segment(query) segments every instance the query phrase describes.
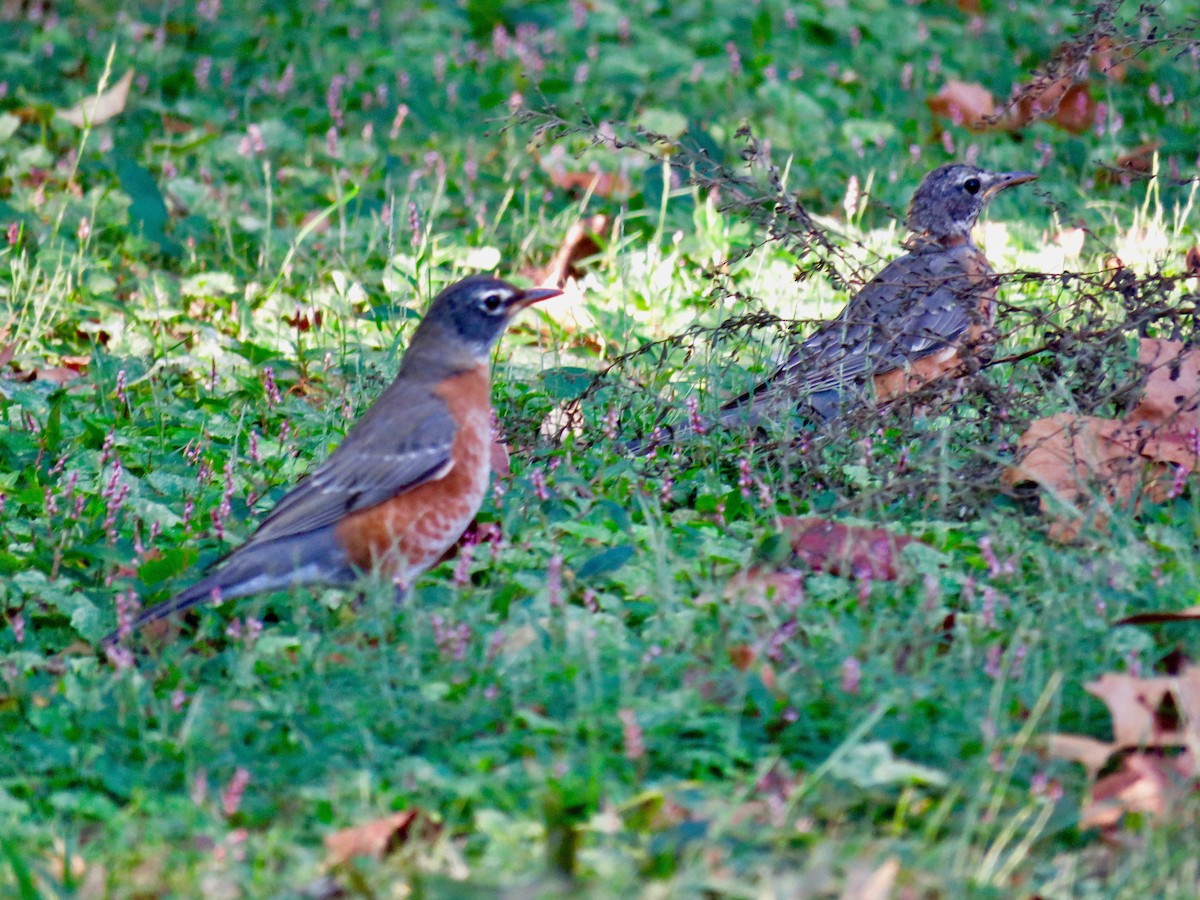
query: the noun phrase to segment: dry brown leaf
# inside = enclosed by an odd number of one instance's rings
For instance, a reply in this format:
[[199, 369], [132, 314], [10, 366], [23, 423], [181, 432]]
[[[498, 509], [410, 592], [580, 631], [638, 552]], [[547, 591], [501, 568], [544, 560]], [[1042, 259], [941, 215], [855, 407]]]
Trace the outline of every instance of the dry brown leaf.
[[62, 386], [81, 377], [80, 371], [66, 366], [40, 368], [30, 372], [24, 380], [29, 381], [48, 381]]
[[817, 517], [788, 518], [781, 519], [781, 524], [788, 537], [794, 552], [813, 569], [835, 575], [876, 580], [895, 580], [899, 574], [899, 553], [905, 546], [919, 542], [915, 538], [894, 534], [884, 529], [841, 524]]
[[927, 105], [933, 114], [949, 120], [956, 125], [962, 125], [972, 131], [986, 131], [995, 127], [994, 120], [996, 109], [993, 95], [984, 87], [976, 83], [969, 83], [951, 79], [934, 96], [927, 99]]
[[1084, 828], [1114, 829], [1128, 811], [1162, 818], [1173, 801], [1183, 796], [1188, 782], [1196, 777], [1194, 757], [1187, 751], [1173, 758], [1141, 753], [1130, 754], [1123, 759], [1119, 770], [1100, 779], [1094, 786], [1088, 802], [1081, 812], [1080, 825]]
[[1126, 417], [1127, 422], [1145, 422], [1155, 425], [1169, 425], [1175, 433], [1184, 433], [1193, 429], [1200, 429], [1200, 350], [1187, 350], [1181, 342], [1144, 338], [1139, 341], [1139, 364], [1149, 370], [1142, 397], [1137, 406]]
[[1131, 615], [1116, 621], [1114, 625], [1140, 625], [1200, 621], [1200, 606], [1194, 606], [1186, 609], [1173, 612], [1169, 611], [1149, 612]]
[[1125, 48], [1117, 48], [1110, 37], [1105, 36], [1097, 40], [1089, 61], [1094, 71], [1118, 82], [1124, 81], [1126, 73], [1126, 62], [1129, 57], [1129, 51]]
[[1200, 666], [1190, 665], [1176, 676], [1139, 677], [1122, 673], [1109, 673], [1085, 685], [1085, 690], [1103, 701], [1112, 716], [1113, 744], [1117, 749], [1182, 746], [1200, 741]]
[[1181, 342], [1144, 338], [1139, 344], [1139, 363], [1148, 372], [1141, 399], [1122, 421], [1063, 413], [1033, 422], [1018, 441], [1018, 461], [1003, 474], [1002, 482], [1012, 487], [1030, 483], [1040, 486], [1042, 513], [1055, 514], [1053, 498], [1069, 506], [1050, 525], [1050, 537], [1063, 541], [1075, 540], [1086, 523], [1102, 529], [1107, 522], [1095, 499], [1102, 497], [1109, 503], [1128, 503], [1135, 511], [1143, 499], [1161, 503], [1167, 497], [1178, 467], [1188, 474], [1200, 468], [1197, 452], [1200, 440], [1200, 351], [1186, 350]]
[[1062, 734], [1054, 734], [1048, 738], [1046, 748], [1051, 757], [1079, 762], [1088, 770], [1089, 777], [1094, 778], [1107, 763], [1116, 749], [1113, 744], [1082, 735]]
[[[597, 214], [571, 225], [555, 255], [536, 280], [541, 287], [562, 288], [572, 279], [578, 280], [583, 274], [578, 265], [584, 260], [602, 251], [597, 239], [603, 236], [610, 226], [611, 220], [607, 215]], [[551, 298], [544, 302], [538, 307], [544, 310], [545, 304], [559, 298]]]
[[1084, 133], [1093, 127], [1096, 121], [1097, 103], [1091, 94], [1089, 85], [1084, 81], [1070, 86], [1061, 99], [1051, 119], [1052, 123], [1069, 132], [1076, 134]]
[[129, 69], [122, 77], [107, 90], [98, 96], [92, 96], [81, 100], [79, 104], [68, 109], [56, 111], [58, 116], [76, 127], [81, 128], [103, 124], [123, 112], [126, 106], [135, 70]]
[[190, 121], [176, 117], [168, 113], [161, 113], [160, 118], [164, 132], [173, 135], [181, 135], [190, 133], [196, 126]]
[[893, 856], [887, 859], [884, 863], [873, 870], [863, 867], [855, 867], [848, 875], [845, 887], [841, 895], [841, 900], [886, 900], [890, 897], [900, 870], [899, 858]]
[[1116, 167], [1139, 173], [1148, 173], [1152, 171], [1154, 155], [1161, 146], [1161, 141], [1155, 140], [1140, 145], [1128, 152], [1119, 156], [1116, 161]]
[[559, 288], [563, 293], [538, 304], [538, 313], [569, 334], [574, 335], [576, 344], [603, 355], [604, 347], [594, 317], [584, 304], [584, 293], [580, 284], [583, 274], [582, 261], [601, 252], [601, 243], [612, 222], [607, 215], [597, 214], [574, 223], [568, 230], [559, 248], [545, 268], [527, 273], [540, 287]]
[[1048, 741], [1049, 755], [1082, 763], [1092, 779], [1120, 752], [1120, 769], [1097, 780], [1081, 813], [1082, 826], [1113, 830], [1128, 811], [1161, 817], [1185, 790], [1195, 790], [1198, 774], [1194, 749], [1200, 745], [1200, 665], [1187, 665], [1178, 675], [1141, 678], [1127, 674], [1109, 673], [1084, 686], [1086, 690], [1106, 703], [1112, 720], [1113, 742], [1105, 742], [1081, 735], [1052, 735]]
[[768, 691], [777, 696], [780, 696], [777, 676], [773, 667], [770, 663], [764, 663], [759, 670], [760, 679]]
[[1086, 81], [1077, 81], [1069, 76], [1043, 75], [1016, 89], [1004, 119], [1003, 125], [1012, 130], [1018, 130], [1037, 120], [1046, 119], [1056, 126], [1073, 133], [1082, 133], [1095, 125], [1097, 106]]
[[729, 647], [727, 651], [730, 661], [738, 671], [745, 671], [754, 663], [756, 656], [754, 649], [748, 645], [742, 644], [737, 644]]
[[1194, 245], [1185, 253], [1185, 271], [1188, 276], [1200, 279], [1200, 245]]
[[568, 192], [589, 193], [602, 198], [608, 198], [618, 195], [623, 197], [628, 196], [631, 186], [629, 181], [623, 174], [608, 172], [571, 172], [552, 170], [548, 172], [550, 179], [555, 186]]
[[324, 839], [327, 866], [331, 868], [341, 866], [353, 858], [363, 856], [380, 859], [408, 840], [417, 821], [425, 818], [419, 808], [394, 814], [365, 824], [343, 829], [328, 835]]
[[[1075, 540], [1086, 523], [1102, 529], [1106, 522], [1103, 511], [1095, 508], [1096, 491], [1103, 493], [1109, 502], [1130, 501], [1141, 495], [1145, 475], [1144, 460], [1121, 439], [1121, 422], [1095, 417], [1061, 413], [1032, 423], [1018, 441], [1018, 462], [1003, 473], [1002, 482], [1013, 488], [1030, 483], [1039, 486], [1042, 513], [1056, 516], [1050, 527], [1051, 538], [1062, 541]], [[1055, 501], [1068, 505], [1068, 510], [1057, 510]]]

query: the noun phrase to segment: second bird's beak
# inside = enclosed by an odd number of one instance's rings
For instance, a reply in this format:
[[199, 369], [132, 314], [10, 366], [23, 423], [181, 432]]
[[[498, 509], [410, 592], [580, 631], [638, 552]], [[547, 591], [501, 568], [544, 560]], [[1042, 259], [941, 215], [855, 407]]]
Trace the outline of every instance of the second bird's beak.
[[521, 292], [514, 296], [509, 304], [509, 311], [513, 314], [535, 303], [561, 295], [564, 291], [553, 288], [532, 288]]
[[995, 174], [992, 181], [986, 188], [985, 196], [990, 197], [1010, 187], [1034, 181], [1039, 177], [1033, 173], [1023, 172], [1009, 172]]

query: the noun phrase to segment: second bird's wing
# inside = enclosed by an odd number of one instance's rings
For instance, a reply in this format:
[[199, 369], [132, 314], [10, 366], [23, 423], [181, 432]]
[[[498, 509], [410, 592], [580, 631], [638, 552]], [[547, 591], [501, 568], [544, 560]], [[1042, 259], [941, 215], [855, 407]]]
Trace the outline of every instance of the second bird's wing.
[[971, 271], [971, 257], [952, 252], [911, 253], [892, 262], [854, 296], [837, 318], [820, 327], [769, 379], [785, 383], [798, 393], [807, 394], [839, 388], [901, 367], [958, 341], [978, 316], [975, 309], [981, 288], [980, 275]]

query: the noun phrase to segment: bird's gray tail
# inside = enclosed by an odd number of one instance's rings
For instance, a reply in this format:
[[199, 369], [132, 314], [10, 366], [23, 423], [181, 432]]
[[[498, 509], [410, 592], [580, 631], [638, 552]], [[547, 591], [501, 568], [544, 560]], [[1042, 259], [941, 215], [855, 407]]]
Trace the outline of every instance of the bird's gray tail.
[[[211, 574], [165, 601], [143, 611], [128, 625], [130, 631], [207, 602], [220, 602], [267, 591], [284, 589], [303, 584], [321, 583], [336, 584], [352, 581], [356, 574], [334, 541], [328, 528], [277, 541], [244, 544], [219, 562]], [[116, 643], [127, 630], [123, 627], [103, 638], [102, 645]]]

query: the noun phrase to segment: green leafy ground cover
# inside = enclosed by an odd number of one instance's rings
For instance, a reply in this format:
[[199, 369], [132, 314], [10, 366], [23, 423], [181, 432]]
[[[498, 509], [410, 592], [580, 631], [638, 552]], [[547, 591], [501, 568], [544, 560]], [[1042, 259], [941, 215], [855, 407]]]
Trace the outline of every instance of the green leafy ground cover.
[[[838, 896], [894, 858], [910, 896], [1193, 896], [1196, 880], [1195, 802], [1156, 820], [1131, 817], [1116, 848], [1078, 825], [1084, 772], [1038, 753], [1038, 737], [1058, 730], [1107, 737], [1108, 715], [1081, 685], [1107, 671], [1151, 671], [1171, 649], [1195, 656], [1196, 636], [1183, 628], [1111, 629], [1119, 615], [1196, 603], [1198, 507], [1188, 491], [1071, 549], [1048, 543], [1041, 519], [999, 492], [994, 477], [1027, 417], [1071, 409], [1112, 412], [1136, 334], [987, 370], [988, 383], [1009, 390], [1011, 417], [969, 399], [936, 414], [884, 417], [832, 436], [705, 434], [639, 460], [623, 444], [691, 397], [707, 412], [786, 347], [786, 328], [721, 329], [732, 318], [823, 318], [845, 303], [846, 285], [815, 271], [797, 241], [771, 241], [749, 209], [680, 182], [641, 153], [590, 144], [609, 127], [548, 129], [507, 118], [519, 106], [665, 133], [738, 172], [746, 123], [842, 252], [869, 271], [897, 248], [896, 214], [925, 170], [968, 154], [992, 168], [1038, 168], [1041, 181], [996, 202], [987, 232], [989, 256], [1005, 272], [1099, 271], [1114, 254], [1135, 271], [1179, 273], [1194, 234], [1196, 56], [1173, 30], [1195, 24], [1185, 3], [1115, 10], [1114, 35], [1143, 42], [1123, 81], [1087, 76], [1107, 116], [1076, 136], [1039, 121], [1015, 135], [935, 129], [925, 101], [949, 77], [984, 84], [1001, 97], [1093, 22], [1087, 9], [1019, 2], [971, 16], [948, 4], [715, 2], [347, 5], [238, 4], [6, 7], [0, 62], [0, 289], [3, 299], [0, 597], [0, 892], [22, 896], [290, 896], [342, 890], [365, 895]], [[480, 516], [499, 537], [436, 569], [399, 610], [385, 597], [298, 591], [204, 611], [175, 640], [141, 643], [134, 666], [116, 667], [94, 649], [123, 602], [160, 600], [246, 535], [266, 507], [326, 453], [385, 384], [428, 296], [479, 267], [524, 279], [549, 260], [573, 222], [597, 212], [612, 218], [582, 282], [588, 339], [536, 313], [502, 343], [495, 402], [514, 457]], [[727, 584], [757, 560], [791, 565], [776, 539], [778, 516], [816, 511], [921, 537], [897, 582], [861, 582], [805, 571], [766, 598], [729, 593]], [[1124, 296], [1089, 283], [1022, 278], [1004, 288], [1019, 323], [1008, 350], [1036, 346], [1038, 328], [1081, 309], [1119, 321]], [[413, 808], [424, 820], [393, 855], [327, 868], [324, 836]], [[131, 70], [128, 105], [109, 122], [82, 130], [55, 116]], [[1098, 165], [1157, 140], [1159, 180], [1097, 178]], [[553, 173], [594, 168], [628, 180], [610, 196], [563, 188]], [[552, 440], [546, 417], [581, 394], [579, 429]], [[1088, 232], [1079, 257], [1050, 237], [1076, 224]], [[852, 175], [870, 199], [846, 208]]]

